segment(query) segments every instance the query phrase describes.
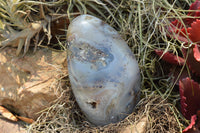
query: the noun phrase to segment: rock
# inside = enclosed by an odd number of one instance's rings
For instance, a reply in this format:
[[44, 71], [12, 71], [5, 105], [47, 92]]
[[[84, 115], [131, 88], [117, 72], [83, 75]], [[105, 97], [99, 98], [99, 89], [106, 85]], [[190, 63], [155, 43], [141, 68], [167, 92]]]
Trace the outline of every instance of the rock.
[[132, 125], [127, 126], [126, 128], [121, 131], [121, 133], [146, 133], [147, 121], [148, 120], [147, 117], [143, 117], [139, 122], [135, 123]]
[[21, 123], [15, 123], [2, 119], [0, 119], [0, 132], [3, 133], [27, 133], [26, 129], [22, 127], [23, 126], [19, 124]]
[[140, 84], [140, 74], [137, 61], [136, 61], [134, 56], [130, 49], [126, 43], [114, 29], [107, 24], [101, 20], [95, 17], [88, 15], [81, 15], [73, 20], [69, 26], [67, 33], [67, 39], [69, 42], [68, 68], [70, 80], [72, 87], [73, 92], [78, 103], [80, 107], [88, 119], [93, 123], [97, 125], [105, 125], [111, 123], [117, 122], [125, 118], [128, 114], [132, 113], [135, 106], [139, 100]]
[[55, 52], [46, 49], [42, 49], [38, 50], [35, 54], [31, 53], [27, 54], [23, 57], [16, 57], [16, 49], [12, 48], [6, 48], [0, 51], [0, 104], [7, 108], [8, 110], [17, 114], [21, 116], [27, 117], [36, 120], [40, 113], [37, 113], [51, 105], [49, 104], [56, 99], [59, 94], [58, 87], [59, 81], [58, 79], [63, 75], [67, 73], [66, 62], [65, 63], [66, 57], [66, 52]]

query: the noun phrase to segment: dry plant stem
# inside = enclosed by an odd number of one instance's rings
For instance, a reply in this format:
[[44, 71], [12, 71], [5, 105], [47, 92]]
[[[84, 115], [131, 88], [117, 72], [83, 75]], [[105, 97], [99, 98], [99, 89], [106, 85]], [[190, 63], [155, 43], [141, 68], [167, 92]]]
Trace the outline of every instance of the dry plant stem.
[[24, 49], [24, 55], [27, 52], [30, 44], [30, 40], [45, 26], [46, 26], [47, 23], [44, 21], [40, 21], [42, 22], [35, 23], [31, 23], [29, 26], [29, 28], [27, 28], [19, 32], [13, 32], [11, 33], [9, 38], [1, 42], [0, 45], [2, 47], [1, 49], [7, 46], [13, 46], [14, 43], [14, 46], [18, 46], [18, 48], [16, 53], [18, 56], [24, 44], [25, 48]]
[[[1, 35], [4, 39], [0, 43], [0, 49], [5, 48], [3, 47], [9, 46], [18, 47], [16, 54], [17, 54], [18, 56], [21, 51], [23, 46], [24, 46], [24, 54], [22, 55], [25, 55], [29, 48], [31, 39], [35, 38], [35, 51], [36, 49], [39, 38], [39, 33], [43, 28], [43, 30], [46, 34], [48, 38], [48, 44], [49, 44], [51, 37], [50, 25], [51, 19], [46, 15], [45, 17], [45, 12], [43, 6], [52, 6], [57, 3], [58, 4], [62, 1], [49, 3], [45, 1], [37, 1], [33, 3], [33, 1], [26, 1], [24, 4], [23, 1], [17, 0], [19, 1], [10, 1], [2, 2], [0, 5], [0, 15], [3, 19], [1, 23], [3, 22], [5, 23], [0, 25], [2, 29], [0, 29]], [[32, 7], [27, 4], [39, 5], [39, 13], [41, 18], [36, 20], [33, 20], [30, 13], [32, 10], [37, 11], [37, 10], [30, 8]], [[25, 10], [24, 12], [22, 7], [26, 7], [26, 6], [30, 9], [24, 9]], [[30, 20], [35, 21], [33, 22], [29, 22]], [[45, 19], [43, 20], [40, 19]]]

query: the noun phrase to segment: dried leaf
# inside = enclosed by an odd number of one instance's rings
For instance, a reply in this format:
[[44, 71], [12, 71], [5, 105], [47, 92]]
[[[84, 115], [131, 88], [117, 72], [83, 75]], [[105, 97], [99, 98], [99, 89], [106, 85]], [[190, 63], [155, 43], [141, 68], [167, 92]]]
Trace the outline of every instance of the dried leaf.
[[13, 121], [17, 121], [17, 118], [10, 112], [8, 110], [2, 106], [0, 106], [0, 114], [4, 117], [8, 119]]
[[184, 59], [169, 52], [164, 53], [164, 51], [162, 50], [157, 50], [156, 48], [155, 53], [158, 55], [164, 60], [169, 63], [179, 65], [183, 65], [185, 63], [185, 59]]

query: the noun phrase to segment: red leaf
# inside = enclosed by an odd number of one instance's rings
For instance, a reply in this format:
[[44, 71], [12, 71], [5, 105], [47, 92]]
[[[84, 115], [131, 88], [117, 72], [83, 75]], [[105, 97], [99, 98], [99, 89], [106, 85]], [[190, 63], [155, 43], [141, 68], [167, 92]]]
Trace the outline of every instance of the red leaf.
[[[167, 27], [168, 32], [169, 32], [168, 36], [170, 36], [181, 41], [188, 43], [188, 36], [186, 31], [191, 30], [192, 30], [192, 34], [191, 37], [192, 37], [191, 39], [193, 42], [198, 41], [200, 40], [199, 35], [200, 37], [200, 35], [199, 31], [200, 32], [198, 27], [199, 27], [200, 23], [199, 25], [200, 22], [196, 22], [199, 21], [197, 18], [194, 17], [199, 17], [200, 15], [200, 1], [198, 0], [197, 0], [190, 6], [189, 10], [194, 10], [189, 12], [188, 13], [187, 15], [191, 17], [192, 16], [195, 18], [187, 18], [183, 19], [183, 24], [182, 22], [178, 20], [172, 21], [170, 25], [168, 26]], [[185, 25], [186, 27], [183, 26]], [[195, 10], [197, 11], [194, 11]]]
[[191, 118], [191, 122], [189, 126], [183, 130], [183, 133], [189, 133], [194, 131], [190, 131], [193, 130], [193, 126], [195, 126], [195, 123], [197, 119], [197, 116], [195, 115], [194, 114]]
[[180, 21], [176, 20], [174, 21], [172, 21], [170, 25], [171, 26], [167, 26], [167, 31], [169, 32], [168, 36], [169, 36], [184, 42], [187, 43], [188, 43], [187, 35], [188, 37], [186, 30], [184, 26]]
[[189, 9], [190, 10], [198, 10], [195, 12], [188, 12], [188, 15], [191, 16], [195, 16], [200, 15], [198, 13], [200, 12], [198, 11], [200, 6], [200, 1], [198, 0], [197, 0], [193, 3], [192, 3]]
[[173, 84], [179, 85], [179, 80], [187, 77], [191, 74], [190, 73], [187, 69], [186, 66], [183, 70], [182, 67], [172, 66], [170, 69], [170, 71], [169, 76], [172, 77], [173, 77], [171, 81]]
[[193, 49], [194, 54], [194, 58], [199, 62], [200, 62], [200, 54], [199, 49], [197, 44], [196, 44]]
[[[195, 58], [198, 58], [198, 54], [196, 52], [194, 55], [194, 47], [192, 47], [188, 49], [184, 49], [183, 47], [182, 52], [183, 52], [185, 57], [187, 57], [187, 61], [186, 59], [187, 64], [192, 72], [197, 75], [200, 76], [200, 68], [199, 70], [200, 65], [200, 61], [199, 61]], [[188, 58], [187, 56], [188, 54]]]
[[179, 29], [183, 28], [184, 26], [180, 21], [176, 20], [174, 21], [171, 22], [171, 24], [174, 24], [172, 25]]
[[[200, 11], [199, 13], [200, 5], [200, 1], [198, 0], [196, 0], [193, 4], [192, 3], [189, 9], [190, 10], [194, 10], [190, 12], [189, 11], [187, 15], [189, 16], [198, 17], [200, 16]], [[189, 26], [192, 24], [190, 23], [192, 23], [197, 19], [195, 18], [186, 18], [185, 20], [184, 18], [184, 23]], [[197, 11], [194, 11], [195, 10]]]
[[165, 54], [163, 50], [157, 50], [156, 48], [155, 53], [158, 55], [164, 60], [169, 63], [179, 65], [183, 65], [185, 62], [186, 61], [182, 58], [173, 54], [174, 53], [166, 52]]
[[197, 112], [197, 116], [196, 114], [191, 117], [191, 122], [189, 126], [185, 129], [184, 128], [183, 133], [200, 133], [200, 110], [198, 111]]
[[200, 20], [197, 19], [197, 20], [192, 23], [190, 28], [188, 28], [189, 36], [192, 42], [197, 43], [195, 42], [200, 42]]
[[200, 87], [198, 83], [194, 81], [187, 77], [188, 78], [183, 79], [179, 81], [179, 87], [181, 102], [181, 111], [183, 115], [184, 115], [186, 119], [190, 119], [192, 115], [196, 114], [196, 113], [200, 107]]

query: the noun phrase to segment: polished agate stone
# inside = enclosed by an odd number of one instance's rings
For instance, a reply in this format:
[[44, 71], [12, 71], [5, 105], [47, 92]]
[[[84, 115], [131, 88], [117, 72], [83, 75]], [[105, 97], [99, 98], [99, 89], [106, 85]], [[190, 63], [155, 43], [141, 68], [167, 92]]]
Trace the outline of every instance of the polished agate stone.
[[121, 38], [117, 31], [107, 24], [101, 20], [93, 16], [87, 15], [80, 15], [73, 20], [69, 26], [67, 33], [67, 39], [69, 43], [68, 54], [68, 68], [69, 76], [72, 87], [73, 92], [75, 96], [77, 102], [83, 112], [90, 122], [96, 125], [104, 125], [117, 122], [125, 118], [128, 114], [132, 113], [134, 108], [139, 100], [140, 94], [140, 75], [139, 71], [138, 64], [133, 54], [130, 49], [127, 45], [125, 41]]

